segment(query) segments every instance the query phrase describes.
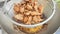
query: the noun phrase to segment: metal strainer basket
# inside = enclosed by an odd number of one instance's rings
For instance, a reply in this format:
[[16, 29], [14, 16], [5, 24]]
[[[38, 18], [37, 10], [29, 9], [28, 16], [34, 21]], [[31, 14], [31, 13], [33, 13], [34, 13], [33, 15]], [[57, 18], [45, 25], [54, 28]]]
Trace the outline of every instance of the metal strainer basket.
[[42, 25], [46, 23], [51, 19], [52, 19], [53, 15], [54, 17], [56, 6], [55, 8], [56, 4], [54, 0], [38, 0], [39, 4], [42, 3], [45, 7], [44, 6], [44, 11], [43, 12], [47, 19], [42, 22], [37, 24], [31, 25], [20, 24], [14, 21], [12, 18], [14, 15], [13, 11], [13, 7], [14, 3], [18, 3], [22, 1], [23, 0], [11, 0], [7, 2], [7, 0], [6, 0], [5, 4], [3, 8], [4, 12], [3, 13], [8, 17], [6, 18], [10, 18], [9, 19], [12, 23], [17, 25], [20, 26], [24, 27], [31, 28]]

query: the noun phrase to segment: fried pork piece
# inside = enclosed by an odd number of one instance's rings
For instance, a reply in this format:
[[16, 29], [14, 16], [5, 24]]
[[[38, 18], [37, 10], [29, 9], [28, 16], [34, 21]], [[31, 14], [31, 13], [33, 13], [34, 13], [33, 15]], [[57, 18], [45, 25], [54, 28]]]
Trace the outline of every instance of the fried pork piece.
[[31, 2], [31, 3], [34, 8], [35, 5], [39, 5], [38, 4], [37, 0], [34, 0], [34, 2]]
[[44, 20], [40, 18], [42, 17], [38, 16], [34, 16], [33, 19], [33, 21], [37, 22], [35, 23], [41, 22]]
[[28, 20], [26, 24], [28, 25], [31, 25], [31, 22], [29, 21]]
[[27, 3], [23, 1], [22, 3], [21, 1], [21, 6], [25, 8], [26, 4]]
[[41, 16], [37, 16], [38, 20], [38, 22], [42, 22], [44, 19], [41, 18]]
[[38, 4], [38, 0], [34, 0], [34, 5], [37, 5]]
[[34, 16], [33, 19], [34, 22], [38, 23], [38, 19], [37, 16]]
[[30, 15], [31, 13], [31, 11], [28, 11], [23, 13], [26, 15]]
[[36, 4], [34, 7], [34, 10], [38, 12], [38, 6]]
[[17, 6], [15, 3], [14, 7], [14, 11], [15, 13], [19, 13], [20, 8], [18, 7], [20, 7], [17, 3]]
[[23, 15], [22, 14], [18, 14], [13, 17], [18, 20], [23, 21]]
[[31, 24], [35, 24], [35, 23], [32, 18]]
[[32, 18], [32, 16], [28, 16], [28, 20], [26, 24], [31, 24]]
[[28, 10], [31, 10], [32, 8], [32, 6], [28, 4], [26, 5], [28, 6], [26, 6]]
[[28, 20], [28, 17], [26, 16], [24, 16], [23, 20], [25, 24]]
[[43, 5], [40, 5], [38, 8], [39, 12], [42, 13], [43, 13], [43, 9], [44, 9]]
[[41, 15], [41, 13], [33, 11], [32, 13], [31, 11], [31, 15]]
[[23, 11], [28, 12], [29, 10], [24, 9], [26, 10]]
[[23, 13], [24, 11], [24, 7], [20, 7], [20, 13]]

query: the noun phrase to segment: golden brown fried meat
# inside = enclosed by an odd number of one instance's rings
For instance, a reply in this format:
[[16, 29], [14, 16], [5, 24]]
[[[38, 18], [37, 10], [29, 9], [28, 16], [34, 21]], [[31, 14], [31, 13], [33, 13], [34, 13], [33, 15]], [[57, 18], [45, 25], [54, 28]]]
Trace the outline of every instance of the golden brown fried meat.
[[39, 5], [38, 2], [38, 0], [33, 0], [35, 1], [29, 0], [24, 0], [23, 2], [15, 4], [14, 7], [15, 16], [13, 17], [16, 19], [24, 22], [24, 24], [31, 24], [29, 25], [34, 24], [44, 21], [43, 20], [45, 19], [42, 19], [41, 15], [43, 15], [43, 9], [44, 9], [43, 5]]
[[15, 13], [19, 13], [20, 8], [18, 7], [21, 7], [17, 4], [18, 5], [14, 5], [14, 11]]
[[13, 17], [18, 20], [23, 20], [23, 15], [22, 14], [18, 14]]

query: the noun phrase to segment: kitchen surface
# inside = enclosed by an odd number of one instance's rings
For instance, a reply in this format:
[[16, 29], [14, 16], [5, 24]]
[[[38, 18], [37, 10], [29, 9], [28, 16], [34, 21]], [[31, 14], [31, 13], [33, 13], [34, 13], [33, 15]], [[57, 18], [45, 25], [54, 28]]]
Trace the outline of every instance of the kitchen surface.
[[[50, 21], [49, 20], [47, 24], [49, 24], [47, 25], [47, 29], [46, 30], [44, 30], [42, 32], [41, 31], [35, 34], [60, 34], [60, 33], [56, 33], [58, 31], [58, 27], [60, 29], [59, 27], [60, 27], [60, 7], [58, 6], [59, 4], [56, 3], [56, 11], [53, 17]], [[14, 33], [15, 31], [13, 30], [12, 26], [13, 27], [12, 24], [8, 20], [8, 19], [6, 19], [6, 16], [4, 15], [0, 12], [0, 24], [2, 27], [0, 28], [0, 34], [5, 34], [5, 32], [8, 32], [6, 34], [8, 33], [8, 34], [17, 34], [17, 32], [16, 33]], [[0, 8], [2, 8], [4, 2], [0, 2]], [[21, 32], [19, 34], [25, 34], [25, 33]], [[6, 23], [4, 24], [4, 22]], [[0, 9], [1, 12], [1, 9]], [[9, 27], [9, 26], [11, 26]], [[0, 0], [1, 1], [1, 0]], [[2, 14], [2, 15], [1, 14]], [[5, 19], [6, 19], [6, 20]], [[11, 24], [11, 25], [10, 25]], [[11, 29], [10, 29], [11, 28]], [[60, 31], [59, 31], [60, 32]]]

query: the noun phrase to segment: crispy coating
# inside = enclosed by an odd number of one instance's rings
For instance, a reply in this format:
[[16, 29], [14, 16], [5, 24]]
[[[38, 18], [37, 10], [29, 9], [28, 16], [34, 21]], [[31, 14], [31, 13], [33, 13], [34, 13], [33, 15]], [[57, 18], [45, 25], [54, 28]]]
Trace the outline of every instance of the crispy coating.
[[17, 15], [13, 16], [16, 18], [14, 19], [20, 20], [24, 22], [24, 24], [31, 24], [29, 25], [34, 24], [44, 21], [43, 20], [45, 19], [41, 19], [43, 18], [39, 15], [43, 15], [43, 7], [44, 9], [43, 5], [39, 5], [38, 7], [38, 2], [37, 1], [39, 0], [33, 0], [35, 1], [29, 0], [24, 0], [23, 2], [15, 4], [13, 10], [14, 8], [14, 12], [16, 13], [13, 13]]
[[22, 14], [18, 14], [13, 17], [18, 20], [23, 20], [23, 15]]

